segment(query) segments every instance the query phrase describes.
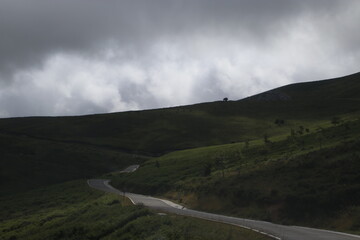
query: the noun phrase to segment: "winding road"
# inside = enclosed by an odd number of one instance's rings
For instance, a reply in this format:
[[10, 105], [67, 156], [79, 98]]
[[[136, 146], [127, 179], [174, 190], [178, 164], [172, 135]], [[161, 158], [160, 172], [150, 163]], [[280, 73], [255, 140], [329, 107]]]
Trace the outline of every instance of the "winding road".
[[[139, 194], [129, 193], [125, 193], [113, 187], [108, 183], [111, 181], [104, 179], [92, 179], [88, 181], [88, 185], [93, 188], [109, 193], [113, 193], [121, 195], [125, 195], [136, 205], [140, 204], [160, 212], [166, 212], [186, 216], [194, 217], [238, 226], [256, 231], [269, 236], [275, 239], [282, 240], [360, 240], [360, 236], [318, 229], [308, 228], [296, 226], [286, 226], [263, 221], [252, 220], [209, 213], [188, 209], [182, 206], [169, 201]], [[132, 165], [122, 171], [123, 172], [133, 172], [140, 166], [136, 165]]]

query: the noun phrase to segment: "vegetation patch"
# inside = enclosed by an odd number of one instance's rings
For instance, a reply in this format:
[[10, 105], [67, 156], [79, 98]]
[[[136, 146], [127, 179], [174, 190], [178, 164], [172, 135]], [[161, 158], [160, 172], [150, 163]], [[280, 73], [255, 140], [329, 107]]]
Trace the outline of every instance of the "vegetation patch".
[[71, 143], [62, 143], [22, 136], [4, 134], [0, 134], [0, 196], [4, 196], [18, 192], [71, 180], [91, 178], [111, 171], [115, 171], [123, 168], [129, 165], [145, 161], [148, 158], [137, 155], [129, 154], [117, 151], [86, 145]]
[[94, 190], [87, 186], [86, 181], [75, 181], [51, 186], [10, 197], [0, 198], [0, 240], [24, 239], [28, 240], [67, 239], [105, 239], [172, 239], [176, 240], [185, 239], [236, 239], [265, 240], [269, 238], [247, 230], [226, 225], [183, 217], [179, 217], [170, 215], [160, 216], [141, 206], [133, 206], [127, 198]]
[[[275, 139], [270, 138], [236, 144], [224, 145], [175, 152], [146, 162], [135, 173], [117, 175], [113, 177], [113, 184], [118, 187], [130, 191], [161, 195], [196, 209], [276, 222], [326, 228], [358, 233], [359, 218], [348, 213], [355, 210], [359, 207], [360, 191], [360, 124], [360, 120], [350, 120], [337, 124], [325, 124], [314, 131], [300, 132], [306, 127], [299, 127], [296, 133], [290, 129], [288, 137]], [[347, 216], [346, 224], [337, 219], [343, 219]]]

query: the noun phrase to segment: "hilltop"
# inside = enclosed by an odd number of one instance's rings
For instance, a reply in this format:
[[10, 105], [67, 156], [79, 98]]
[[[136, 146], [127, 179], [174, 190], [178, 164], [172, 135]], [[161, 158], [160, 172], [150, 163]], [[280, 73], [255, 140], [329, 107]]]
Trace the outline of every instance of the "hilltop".
[[260, 140], [266, 136], [273, 139], [286, 137], [292, 129], [302, 126], [311, 131], [321, 126], [330, 124], [332, 118], [345, 120], [358, 117], [360, 106], [360, 72], [349, 76], [328, 80], [294, 84], [282, 87], [241, 100], [225, 102], [221, 101], [169, 108], [118, 113], [68, 117], [32, 117], [0, 119], [1, 165], [0, 175], [2, 194], [59, 182], [66, 180], [90, 177], [118, 169], [134, 163], [142, 163], [150, 157], [154, 157], [178, 150], [233, 143], [241, 143]]
[[[284, 134], [299, 121], [312, 126], [336, 116], [357, 114], [360, 106], [360, 72], [349, 76], [328, 80], [294, 84], [282, 87], [244, 99], [237, 101], [222, 102], [222, 101], [185, 106], [152, 110], [70, 117], [32, 117], [0, 119], [0, 133], [27, 137], [58, 142], [84, 144], [114, 150], [151, 156], [157, 156], [177, 150], [243, 141], [250, 139], [261, 138], [265, 133], [272, 136]], [[286, 123], [281, 127], [277, 127], [272, 123], [277, 119], [282, 119]]]

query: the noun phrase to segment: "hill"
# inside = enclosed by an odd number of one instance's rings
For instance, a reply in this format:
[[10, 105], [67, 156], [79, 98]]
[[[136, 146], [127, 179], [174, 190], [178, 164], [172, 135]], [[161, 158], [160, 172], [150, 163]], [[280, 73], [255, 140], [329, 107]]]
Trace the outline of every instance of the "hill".
[[115, 171], [131, 164], [144, 162], [147, 158], [140, 156], [127, 154], [121, 152], [98, 147], [49, 141], [17, 135], [0, 134], [0, 197], [9, 194], [75, 179], [82, 179], [94, 177], [111, 171]]
[[274, 137], [264, 138], [243, 143], [237, 143], [213, 146], [173, 152], [147, 161], [135, 172], [127, 175], [114, 173], [108, 175], [115, 186], [126, 191], [154, 195], [160, 195], [181, 203], [188, 207], [206, 211], [287, 224], [323, 228], [360, 234], [360, 119], [355, 120], [347, 120], [329, 125], [324, 124], [317, 129], [307, 130], [306, 126], [301, 125], [289, 132], [285, 138]]
[[[359, 94], [360, 88], [360, 73], [348, 76], [329, 80], [294, 84], [275, 89], [243, 100], [235, 101], [206, 103], [194, 105], [152, 110], [70, 117], [35, 117], [0, 119], [0, 133], [25, 136], [39, 139], [70, 143], [93, 145], [114, 150], [145, 155], [158, 156], [171, 151], [220, 144], [245, 141], [245, 140], [261, 138], [265, 133], [273, 136], [287, 133], [288, 129], [300, 122], [304, 123], [310, 127], [337, 116], [342, 116], [359, 114], [360, 100]], [[285, 123], [281, 128], [273, 124], [276, 119], [284, 119]]]
[[[118, 187], [137, 192], [161, 195], [177, 200], [195, 208], [246, 217], [275, 221], [287, 224], [298, 224], [360, 233], [359, 203], [360, 181], [359, 175], [360, 103], [360, 73], [348, 76], [334, 79], [288, 85], [238, 101], [222, 101], [154, 110], [69, 117], [32, 117], [0, 119], [0, 192], [11, 200], [17, 198], [16, 192], [76, 179], [87, 178], [113, 172], [108, 175]], [[115, 171], [133, 163], [142, 163], [142, 167], [135, 173], [125, 176]]]
[[0, 119], [1, 166], [0, 177], [2, 194], [78, 178], [83, 178], [101, 174], [121, 168], [129, 164], [144, 162], [150, 156], [157, 156], [177, 150], [231, 143], [254, 141], [266, 137], [282, 139], [286, 137], [292, 129], [296, 129], [300, 126], [306, 126], [307, 131], [313, 131], [322, 126], [329, 126], [332, 119], [353, 119], [359, 116], [360, 102], [360, 72], [349, 76], [328, 80], [294, 84], [279, 88], [238, 101], [216, 102], [170, 108], [119, 113], [68, 117], [33, 117]]

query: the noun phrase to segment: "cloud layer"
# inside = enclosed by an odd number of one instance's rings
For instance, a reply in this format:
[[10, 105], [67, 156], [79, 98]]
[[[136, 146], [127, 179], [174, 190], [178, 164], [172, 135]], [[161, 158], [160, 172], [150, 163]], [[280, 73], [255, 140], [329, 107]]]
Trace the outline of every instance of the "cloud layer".
[[1, 0], [0, 8], [0, 117], [40, 115], [72, 115], [163, 107], [229, 98], [238, 99], [278, 86], [295, 82], [329, 78], [348, 74], [359, 71], [360, 49], [360, 33], [357, 26], [360, 21], [360, 2], [356, 0], [340, 1], [330, 0], [306, 1], [286, 0], [229, 0], [225, 1], [209, 0], [124, 0], [120, 1], [112, 0], [99, 1], [95, 0]]

